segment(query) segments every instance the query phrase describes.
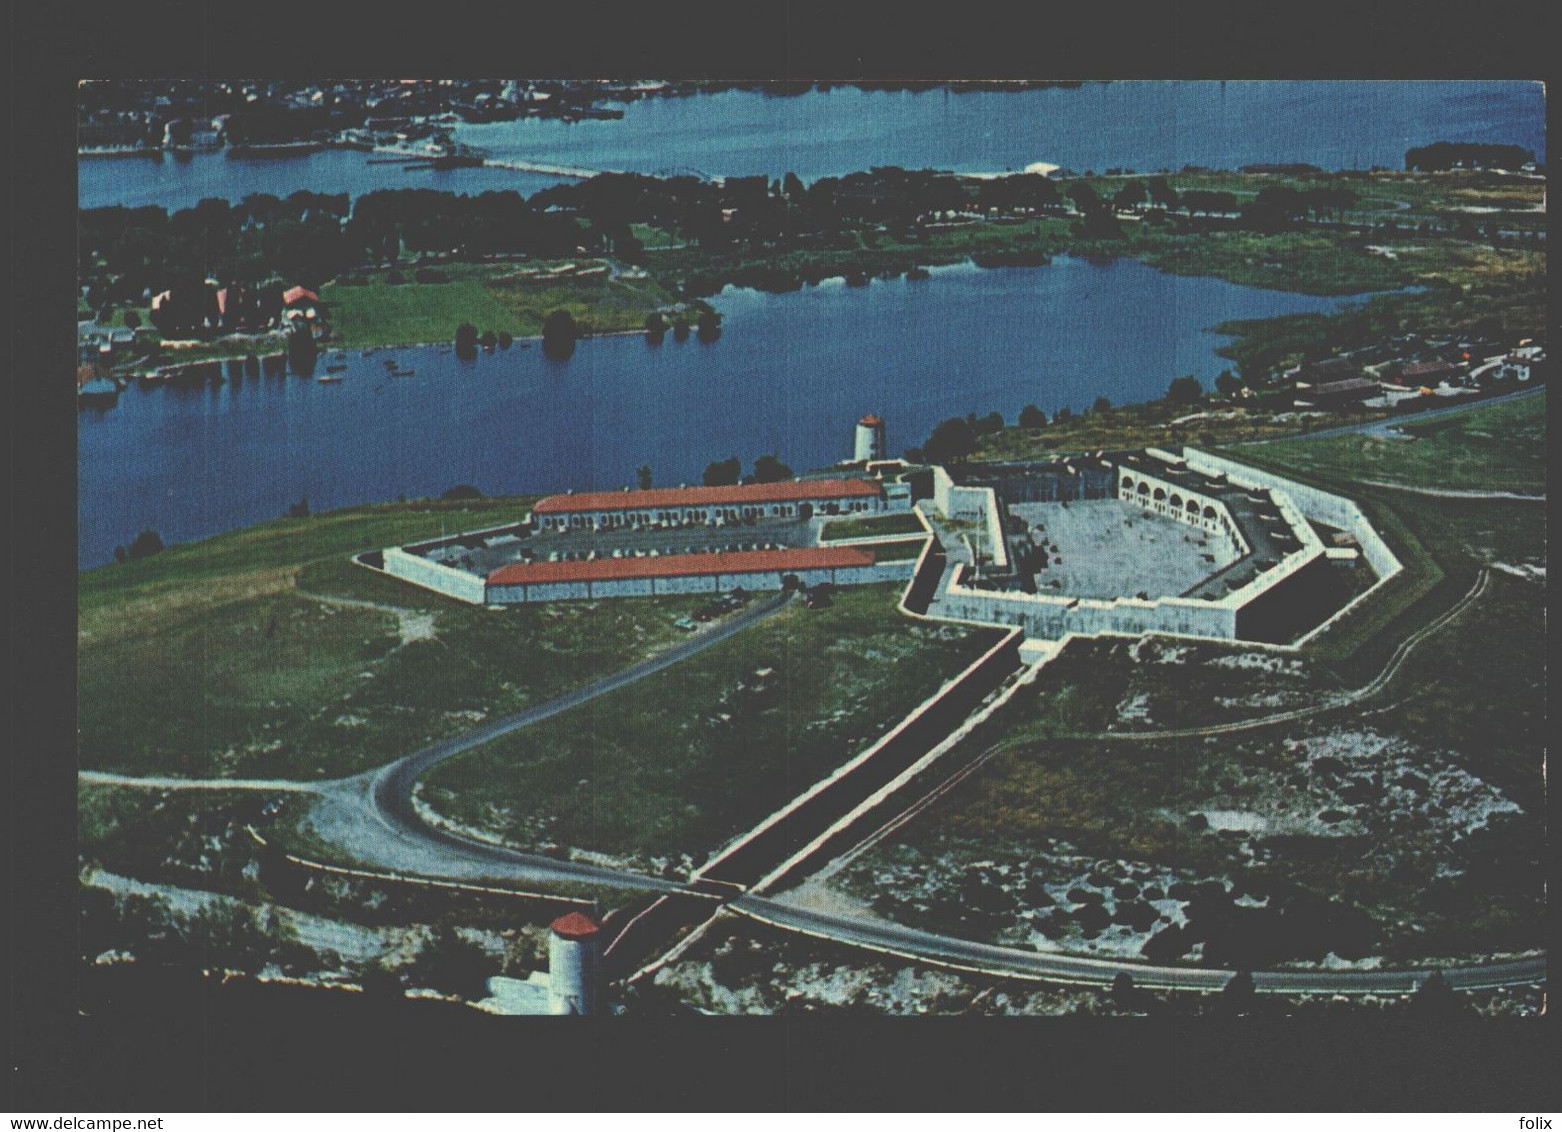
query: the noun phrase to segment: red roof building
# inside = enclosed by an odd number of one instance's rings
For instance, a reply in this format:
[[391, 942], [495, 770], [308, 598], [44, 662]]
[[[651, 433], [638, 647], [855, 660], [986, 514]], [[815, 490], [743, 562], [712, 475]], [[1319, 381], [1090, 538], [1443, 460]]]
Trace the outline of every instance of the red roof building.
[[876, 428], [883, 426], [884, 423], [882, 419], [876, 415], [870, 414], [860, 418], [859, 424], [864, 426]]
[[601, 934], [602, 928], [593, 918], [579, 911], [573, 911], [554, 920], [550, 926], [550, 930], [557, 935], [570, 940], [582, 941], [596, 938]]
[[295, 286], [283, 292], [283, 301], [285, 305], [291, 306], [303, 301], [318, 304], [320, 300], [317, 294], [310, 290], [301, 286]]
[[725, 486], [651, 489], [631, 492], [596, 492], [548, 496], [534, 506], [535, 514], [565, 514], [581, 512], [638, 510], [687, 507], [734, 507], [854, 498], [877, 498], [881, 492], [880, 484], [856, 477], [783, 481], [776, 483]]
[[876, 560], [872, 551], [857, 547], [816, 547], [772, 550], [721, 552], [574, 561], [512, 563], [489, 574], [486, 580], [489, 586], [524, 585], [756, 573], [774, 573], [873, 566]]

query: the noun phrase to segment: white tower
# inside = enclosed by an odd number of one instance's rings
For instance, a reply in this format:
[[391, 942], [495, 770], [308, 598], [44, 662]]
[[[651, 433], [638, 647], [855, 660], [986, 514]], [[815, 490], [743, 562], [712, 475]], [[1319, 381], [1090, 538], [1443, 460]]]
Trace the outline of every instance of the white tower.
[[551, 924], [549, 955], [550, 1013], [556, 1015], [591, 1015], [597, 1012], [600, 975], [602, 927], [591, 917], [576, 911], [560, 917]]
[[854, 460], [858, 462], [884, 460], [887, 455], [885, 436], [885, 423], [880, 417], [871, 414], [861, 418], [856, 427], [855, 437]]

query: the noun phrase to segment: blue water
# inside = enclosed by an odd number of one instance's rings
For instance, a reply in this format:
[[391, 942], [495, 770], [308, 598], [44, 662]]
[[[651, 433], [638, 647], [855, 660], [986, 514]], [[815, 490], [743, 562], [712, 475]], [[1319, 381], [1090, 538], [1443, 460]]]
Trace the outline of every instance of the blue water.
[[343, 384], [260, 376], [190, 389], [131, 386], [112, 409], [79, 414], [80, 563], [85, 568], [111, 560], [113, 548], [151, 526], [168, 541], [184, 541], [276, 517], [306, 493], [316, 510], [369, 501], [431, 496], [464, 482], [491, 494], [621, 487], [649, 462], [658, 485], [696, 482], [712, 460], [776, 452], [800, 471], [850, 457], [853, 423], [867, 411], [886, 416], [892, 454], [921, 443], [935, 423], [950, 416], [1000, 411], [1011, 423], [1022, 406], [1088, 408], [1099, 394], [1119, 405], [1162, 395], [1173, 376], [1193, 372], [1207, 385], [1227, 363], [1213, 352], [1224, 339], [1205, 329], [1224, 320], [1336, 309], [1341, 300], [1242, 287], [1214, 279], [1166, 275], [1130, 259], [1095, 263], [1065, 256], [1044, 268], [935, 267], [932, 279], [849, 288], [836, 280], [783, 296], [729, 288], [713, 301], [724, 313], [724, 334], [712, 343], [666, 341], [654, 348], [639, 336], [585, 340], [565, 362], [517, 345], [466, 363], [430, 347], [394, 352], [417, 376], [386, 378], [383, 351], [365, 359], [353, 350]]
[[[1080, 88], [995, 92], [865, 92], [846, 87], [787, 98], [743, 91], [630, 103], [623, 120], [565, 123], [555, 119], [459, 126], [455, 136], [506, 157], [589, 168], [646, 172], [695, 171], [716, 176], [795, 173], [807, 180], [883, 165], [976, 172], [1017, 171], [1036, 161], [1080, 171], [1178, 169], [1190, 163], [1222, 169], [1263, 162], [1307, 162], [1328, 169], [1402, 167], [1406, 148], [1442, 140], [1519, 144], [1545, 156], [1545, 104], [1540, 83], [1512, 81], [1138, 81], [1088, 84]], [[93, 160], [82, 164], [78, 196], [82, 208], [117, 203], [186, 207], [205, 195], [238, 199], [255, 190], [284, 195], [297, 189], [358, 194], [382, 187], [433, 186], [466, 192], [509, 187], [530, 195], [556, 178], [491, 169], [405, 172], [396, 166], [368, 166], [362, 153], [334, 152], [295, 158], [241, 161], [210, 154], [185, 162], [139, 159]]]

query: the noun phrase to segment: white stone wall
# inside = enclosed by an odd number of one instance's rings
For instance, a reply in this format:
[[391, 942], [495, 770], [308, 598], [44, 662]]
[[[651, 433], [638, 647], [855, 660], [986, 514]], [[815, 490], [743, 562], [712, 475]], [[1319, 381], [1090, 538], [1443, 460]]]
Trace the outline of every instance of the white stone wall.
[[1188, 447], [1187, 465], [1197, 471], [1215, 474], [1224, 473], [1234, 484], [1280, 491], [1285, 494], [1301, 514], [1325, 524], [1350, 532], [1356, 539], [1364, 556], [1380, 580], [1399, 574], [1403, 566], [1375, 529], [1359, 506], [1350, 499], [1218, 456]]
[[438, 564], [394, 546], [384, 551], [384, 568], [386, 573], [462, 601], [474, 604], [483, 604], [486, 600], [484, 579], [476, 575]]
[[1070, 633], [1083, 636], [1108, 634], [1136, 636], [1151, 632], [1221, 639], [1236, 639], [1236, 605], [1181, 598], [1163, 598], [1150, 601], [1128, 598], [1108, 600], [1076, 599], [1046, 595], [975, 590], [960, 584], [965, 570], [961, 571], [936, 606], [938, 615], [986, 623], [1024, 626], [1028, 636], [1057, 640]]

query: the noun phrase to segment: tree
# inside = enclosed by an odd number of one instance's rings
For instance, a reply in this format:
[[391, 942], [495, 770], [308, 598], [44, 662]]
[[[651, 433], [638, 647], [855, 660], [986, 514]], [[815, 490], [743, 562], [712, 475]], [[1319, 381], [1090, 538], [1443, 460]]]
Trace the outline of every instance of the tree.
[[653, 478], [652, 467], [648, 464], [643, 464], [637, 471], [637, 475], [638, 485], [640, 490], [649, 490], [652, 486]]
[[1167, 395], [1167, 400], [1175, 404], [1190, 405], [1198, 403], [1203, 395], [1203, 387], [1194, 375], [1186, 375], [1174, 379], [1170, 384]]
[[1091, 412], [1096, 415], [1100, 415], [1108, 413], [1112, 407], [1111, 403], [1108, 398], [1103, 395], [1097, 397], [1093, 403]]
[[1047, 422], [1046, 414], [1034, 404], [1028, 404], [1020, 412], [1018, 418], [1018, 426], [1023, 429], [1039, 429], [1045, 427]]
[[1066, 423], [1072, 420], [1073, 416], [1071, 407], [1067, 406], [1063, 406], [1056, 411], [1054, 415], [1054, 422], [1060, 424]]
[[974, 431], [979, 435], [991, 435], [1003, 431], [1004, 423], [1001, 413], [995, 411], [975, 422]]
[[707, 308], [701, 312], [697, 320], [696, 338], [700, 341], [706, 343], [713, 342], [721, 335], [720, 314], [713, 309]]
[[1465, 1003], [1452, 988], [1441, 972], [1434, 970], [1418, 987], [1411, 997], [1409, 1005], [1411, 1014], [1429, 1018], [1449, 1018], [1464, 1013]]
[[131, 543], [127, 552], [129, 558], [133, 560], [149, 557], [158, 553], [165, 548], [160, 536], [155, 530], [145, 529]]
[[792, 469], [780, 460], [777, 454], [759, 456], [755, 461], [754, 465], [753, 478], [756, 483], [773, 483], [792, 479], [794, 474]]
[[654, 312], [646, 318], [645, 328], [648, 342], [660, 345], [664, 338], [669, 325], [666, 319], [660, 312]]
[[123, 320], [125, 327], [133, 331], [139, 329], [143, 323], [140, 314], [134, 310], [128, 310], [125, 314]]
[[483, 493], [475, 486], [467, 484], [458, 484], [448, 489], [441, 495], [441, 499], [448, 501], [474, 500], [483, 498]]
[[543, 332], [543, 349], [551, 358], [566, 358], [573, 353], [578, 335], [578, 328], [572, 316], [568, 311], [560, 309], [552, 312], [544, 319]]
[[481, 947], [462, 938], [450, 926], [441, 926], [425, 945], [407, 971], [409, 981], [416, 986], [427, 987], [472, 1000], [481, 999], [486, 993], [487, 979], [497, 966]]
[[116, 562], [122, 563], [126, 561], [128, 557], [128, 553], [124, 545], [117, 545], [114, 549], [114, 555]]
[[308, 517], [310, 513], [310, 508], [307, 494], [304, 494], [297, 503], [290, 505], [287, 513], [287, 517], [294, 518], [301, 518]]
[[1220, 394], [1228, 398], [1235, 397], [1242, 386], [1241, 382], [1229, 369], [1225, 369], [1215, 378], [1215, 387]]
[[471, 323], [463, 322], [456, 330], [454, 343], [456, 356], [463, 358], [470, 358], [475, 357], [477, 352], [478, 332], [477, 328]]
[[738, 484], [741, 477], [741, 460], [734, 456], [724, 461], [713, 462], [708, 465], [703, 474], [703, 482], [705, 486], [728, 486]]
[[930, 463], [938, 464], [962, 462], [974, 452], [976, 444], [975, 433], [968, 421], [961, 418], [951, 418], [936, 426], [923, 447], [923, 456]]

